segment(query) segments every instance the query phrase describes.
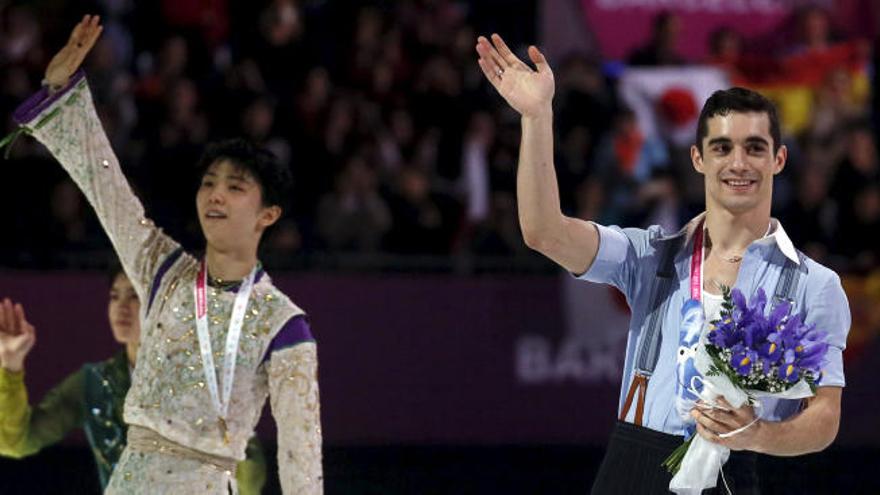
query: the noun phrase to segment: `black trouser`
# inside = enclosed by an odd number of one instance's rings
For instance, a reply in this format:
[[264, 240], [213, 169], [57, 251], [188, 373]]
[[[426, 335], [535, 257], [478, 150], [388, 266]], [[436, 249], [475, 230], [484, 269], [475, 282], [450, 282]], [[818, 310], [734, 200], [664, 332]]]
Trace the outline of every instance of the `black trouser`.
[[[592, 488], [592, 495], [630, 495], [669, 494], [668, 486], [672, 476], [661, 463], [683, 442], [682, 437], [668, 434], [624, 422], [618, 421], [614, 428], [603, 460]], [[751, 452], [731, 452], [730, 458], [723, 466], [723, 472], [729, 488], [734, 495], [755, 495], [760, 493], [756, 465], [757, 455]], [[704, 490], [704, 494], [727, 494], [720, 474], [715, 488]]]

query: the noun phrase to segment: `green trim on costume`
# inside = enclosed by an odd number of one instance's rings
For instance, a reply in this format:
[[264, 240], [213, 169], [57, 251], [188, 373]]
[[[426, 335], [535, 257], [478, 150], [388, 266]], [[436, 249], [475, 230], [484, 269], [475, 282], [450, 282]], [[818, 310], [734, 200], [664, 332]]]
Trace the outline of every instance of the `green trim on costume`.
[[97, 363], [89, 363], [83, 366], [84, 381], [83, 398], [83, 426], [96, 462], [102, 487], [106, 487], [113, 470], [126, 445], [127, 426], [123, 418], [124, 399], [130, 386], [129, 364], [126, 352], [124, 349], [108, 360]]

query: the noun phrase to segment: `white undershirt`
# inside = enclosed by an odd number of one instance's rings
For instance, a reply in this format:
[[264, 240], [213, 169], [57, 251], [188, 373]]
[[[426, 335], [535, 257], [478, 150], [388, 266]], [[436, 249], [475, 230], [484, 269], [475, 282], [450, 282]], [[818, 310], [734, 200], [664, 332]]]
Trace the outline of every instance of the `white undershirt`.
[[[722, 309], [722, 305], [724, 301], [722, 294], [713, 294], [703, 289], [702, 292], [702, 304], [706, 321], [708, 322], [720, 319], [720, 314]], [[769, 236], [773, 230], [773, 223], [772, 219], [763, 238]], [[702, 272], [703, 268], [701, 263], [700, 270], [700, 280], [703, 280]], [[705, 260], [705, 247], [703, 247], [703, 256]]]
[[719, 294], [712, 294], [703, 289], [702, 294], [702, 304], [705, 318], [707, 322], [716, 320], [720, 318], [720, 314], [722, 309], [722, 305], [724, 301], [723, 296]]

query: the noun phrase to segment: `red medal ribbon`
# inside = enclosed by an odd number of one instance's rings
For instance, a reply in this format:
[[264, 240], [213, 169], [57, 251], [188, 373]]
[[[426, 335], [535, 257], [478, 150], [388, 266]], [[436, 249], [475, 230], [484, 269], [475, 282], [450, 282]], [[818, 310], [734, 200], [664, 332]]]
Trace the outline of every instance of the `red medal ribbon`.
[[694, 235], [694, 243], [691, 261], [690, 284], [691, 298], [700, 302], [702, 291], [702, 272], [703, 250], [703, 242], [704, 232], [703, 225], [700, 223]]

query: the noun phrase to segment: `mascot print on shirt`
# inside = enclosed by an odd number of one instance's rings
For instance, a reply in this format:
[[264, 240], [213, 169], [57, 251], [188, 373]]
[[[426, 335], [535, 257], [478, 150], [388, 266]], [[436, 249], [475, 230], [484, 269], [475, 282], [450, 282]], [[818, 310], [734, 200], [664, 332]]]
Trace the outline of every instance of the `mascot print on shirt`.
[[690, 299], [683, 306], [681, 312], [681, 324], [679, 334], [679, 346], [677, 352], [676, 381], [676, 410], [683, 422], [687, 425], [685, 433], [688, 437], [695, 431], [695, 424], [689, 413], [698, 397], [694, 392], [699, 393], [702, 389], [702, 383], [700, 379], [694, 380], [693, 376], [701, 376], [694, 365], [694, 359], [704, 326], [704, 317], [702, 305], [698, 300]]

